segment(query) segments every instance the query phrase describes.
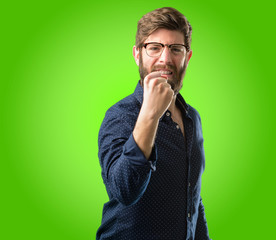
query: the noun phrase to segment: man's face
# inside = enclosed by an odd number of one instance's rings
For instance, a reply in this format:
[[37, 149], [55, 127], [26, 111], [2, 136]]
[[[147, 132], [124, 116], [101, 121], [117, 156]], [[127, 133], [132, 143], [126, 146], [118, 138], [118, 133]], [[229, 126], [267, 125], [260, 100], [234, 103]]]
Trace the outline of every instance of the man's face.
[[[143, 47], [140, 53], [136, 48], [136, 54], [135, 58], [136, 62], [139, 66], [139, 71], [142, 83], [144, 78], [150, 73], [156, 71], [161, 71], [166, 72], [166, 77], [168, 78], [168, 82], [176, 94], [179, 92], [182, 87], [183, 82], [183, 78], [185, 74], [186, 68], [191, 55], [191, 51], [183, 55], [175, 55], [171, 53], [169, 48], [165, 47], [162, 53], [159, 57], [152, 57], [148, 56], [144, 47]], [[154, 42], [165, 44], [184, 44], [184, 37], [182, 33], [178, 31], [173, 31], [165, 29], [156, 29], [145, 41], [145, 43]]]

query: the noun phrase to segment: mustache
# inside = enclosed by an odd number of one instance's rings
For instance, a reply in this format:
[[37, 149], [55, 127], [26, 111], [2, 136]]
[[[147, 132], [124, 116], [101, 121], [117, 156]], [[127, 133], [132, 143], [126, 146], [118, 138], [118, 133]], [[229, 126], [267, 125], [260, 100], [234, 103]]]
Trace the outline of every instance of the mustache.
[[175, 66], [171, 65], [160, 65], [162, 64], [153, 66], [152, 71], [152, 72], [157, 70], [160, 69], [167, 69], [175, 73], [176, 71], [176, 70]]

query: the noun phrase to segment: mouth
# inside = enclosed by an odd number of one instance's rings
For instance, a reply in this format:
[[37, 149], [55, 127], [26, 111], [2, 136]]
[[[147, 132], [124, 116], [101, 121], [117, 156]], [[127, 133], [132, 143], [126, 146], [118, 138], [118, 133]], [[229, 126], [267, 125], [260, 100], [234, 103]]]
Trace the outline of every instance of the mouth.
[[172, 71], [166, 70], [158, 70], [155, 72], [159, 72], [163, 75], [171, 75], [174, 73]]

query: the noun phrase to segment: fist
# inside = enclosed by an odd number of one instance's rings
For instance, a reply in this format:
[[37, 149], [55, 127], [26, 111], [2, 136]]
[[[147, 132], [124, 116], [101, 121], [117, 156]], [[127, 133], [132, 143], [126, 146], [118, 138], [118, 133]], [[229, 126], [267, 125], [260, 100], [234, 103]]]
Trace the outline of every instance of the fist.
[[144, 82], [144, 98], [142, 107], [144, 111], [150, 118], [159, 119], [169, 107], [173, 99], [174, 92], [171, 88], [171, 86], [167, 81], [167, 77], [163, 76], [161, 72], [152, 72], [145, 77]]

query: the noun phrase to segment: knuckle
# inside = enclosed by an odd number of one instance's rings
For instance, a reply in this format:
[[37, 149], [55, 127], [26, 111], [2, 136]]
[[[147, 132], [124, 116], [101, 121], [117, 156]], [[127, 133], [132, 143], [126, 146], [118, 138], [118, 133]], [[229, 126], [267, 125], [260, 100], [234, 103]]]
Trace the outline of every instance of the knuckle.
[[152, 79], [151, 83], [153, 87], [156, 87], [157, 86], [159, 81], [158, 78], [154, 78], [156, 79]]
[[168, 87], [167, 85], [165, 92], [166, 90], [166, 95], [170, 97], [173, 96], [174, 92], [169, 85]]
[[144, 79], [144, 84], [148, 84], [149, 82], [149, 77], [147, 75]]
[[161, 82], [157, 87], [159, 91], [163, 91], [164, 87], [164, 86]]

